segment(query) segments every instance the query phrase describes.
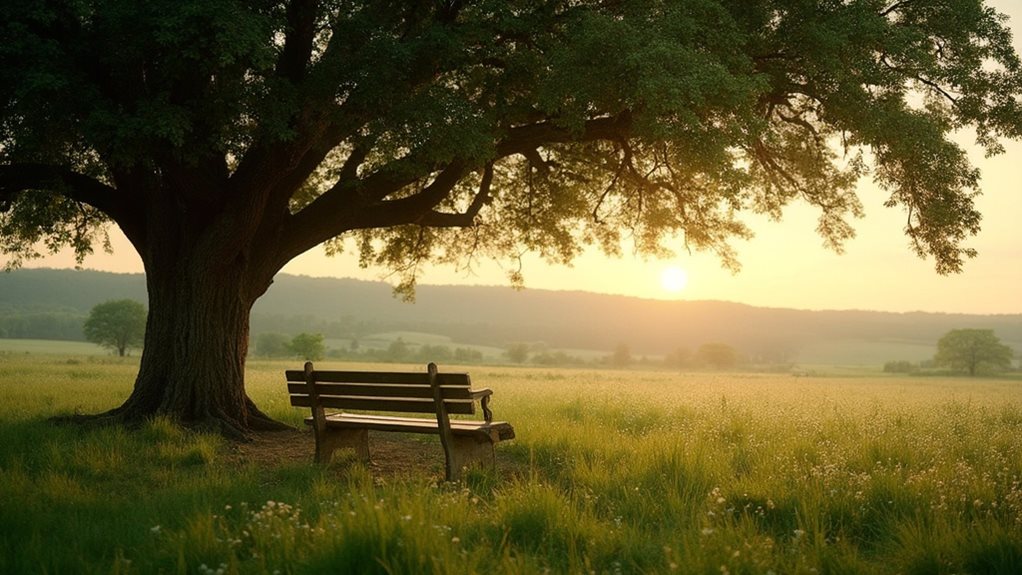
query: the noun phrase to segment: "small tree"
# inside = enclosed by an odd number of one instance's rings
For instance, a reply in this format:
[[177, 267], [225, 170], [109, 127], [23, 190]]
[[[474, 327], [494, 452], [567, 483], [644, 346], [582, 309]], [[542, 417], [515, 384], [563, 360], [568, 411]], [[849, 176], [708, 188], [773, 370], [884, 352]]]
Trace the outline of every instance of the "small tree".
[[399, 337], [389, 344], [387, 350], [387, 358], [393, 361], [402, 361], [408, 358], [411, 352], [409, 345], [404, 341], [402, 337]]
[[325, 348], [322, 334], [301, 333], [292, 338], [289, 348], [292, 353], [308, 361], [315, 361], [320, 359], [324, 356]]
[[517, 342], [509, 345], [505, 352], [506, 357], [512, 362], [521, 364], [526, 362], [530, 353], [530, 348], [529, 344], [521, 342]]
[[918, 366], [907, 360], [897, 360], [895, 361], [889, 361], [884, 364], [883, 369], [884, 373], [913, 373], [918, 371]]
[[136, 301], [128, 299], [106, 301], [93, 307], [83, 327], [84, 334], [87, 340], [102, 346], [116, 351], [119, 356], [124, 357], [130, 348], [141, 347], [145, 334], [147, 312], [144, 305]]
[[938, 341], [934, 364], [948, 367], [955, 371], [966, 371], [970, 377], [987, 370], [1010, 369], [1013, 352], [1009, 347], [1001, 343], [998, 337], [989, 329], [955, 329], [947, 333]]
[[451, 351], [446, 345], [431, 345], [427, 344], [420, 346], [416, 354], [416, 358], [424, 362], [434, 362], [438, 363], [450, 360], [453, 356]]
[[469, 348], [459, 347], [454, 350], [454, 360], [461, 362], [481, 362], [483, 359], [483, 355], [481, 351]]

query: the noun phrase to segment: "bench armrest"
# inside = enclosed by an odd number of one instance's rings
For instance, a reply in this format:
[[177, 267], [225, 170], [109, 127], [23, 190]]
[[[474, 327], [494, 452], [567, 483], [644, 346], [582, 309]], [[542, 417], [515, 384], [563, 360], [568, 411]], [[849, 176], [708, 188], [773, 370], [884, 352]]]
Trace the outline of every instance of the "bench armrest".
[[471, 395], [473, 400], [480, 400], [481, 407], [484, 415], [484, 419], [487, 423], [492, 422], [492, 412], [488, 405], [490, 397], [493, 393], [491, 389], [485, 388], [476, 390], [472, 390]]
[[489, 396], [493, 393], [491, 389], [487, 388], [477, 389], [471, 390], [472, 400], [478, 400]]

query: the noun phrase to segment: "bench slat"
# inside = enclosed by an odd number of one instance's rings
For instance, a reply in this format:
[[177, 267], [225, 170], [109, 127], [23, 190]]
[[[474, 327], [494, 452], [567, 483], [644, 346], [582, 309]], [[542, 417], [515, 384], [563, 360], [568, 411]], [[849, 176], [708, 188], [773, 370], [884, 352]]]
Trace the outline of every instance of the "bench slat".
[[[388, 431], [414, 433], [434, 434], [438, 433], [438, 426], [435, 419], [415, 418], [407, 418], [388, 416], [379, 416], [343, 413], [329, 416], [326, 421], [327, 427], [342, 427], [363, 428], [376, 431]], [[492, 422], [456, 420], [451, 420], [451, 429], [454, 434], [490, 433], [496, 431], [502, 440], [514, 438], [514, 431], [509, 423], [502, 421]], [[312, 418], [306, 418], [306, 423], [311, 424]]]
[[[435, 406], [432, 399], [373, 397], [330, 396], [319, 396], [319, 405], [326, 408], [373, 411], [421, 413], [435, 413]], [[453, 400], [445, 399], [444, 403], [449, 413], [471, 415], [475, 413], [474, 401], [468, 400]], [[311, 398], [307, 395], [290, 395], [291, 405], [297, 407], [312, 407], [313, 403]]]
[[[376, 372], [354, 371], [313, 371], [314, 380], [318, 383], [353, 383], [376, 384], [410, 384], [429, 385], [429, 378], [427, 373], [413, 372]], [[439, 384], [446, 386], [470, 386], [470, 379], [467, 373], [439, 373]], [[286, 377], [289, 382], [305, 382], [305, 376], [302, 370], [285, 370]]]
[[[379, 397], [403, 397], [429, 399], [433, 398], [432, 391], [428, 384], [424, 385], [400, 384], [364, 384], [342, 383], [322, 383], [316, 381], [316, 393], [321, 396], [333, 396], [337, 395], [350, 396]], [[472, 392], [468, 387], [443, 385], [441, 389], [445, 400], [460, 399], [465, 400], [472, 399]], [[306, 382], [288, 382], [289, 393], [298, 395], [303, 394], [310, 394]]]

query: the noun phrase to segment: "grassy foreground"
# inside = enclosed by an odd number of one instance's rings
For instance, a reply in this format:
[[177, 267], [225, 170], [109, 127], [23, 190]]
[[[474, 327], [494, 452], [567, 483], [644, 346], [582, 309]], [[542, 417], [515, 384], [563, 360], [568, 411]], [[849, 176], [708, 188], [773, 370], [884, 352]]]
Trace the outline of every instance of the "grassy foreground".
[[[128, 393], [138, 360], [0, 354], [0, 573], [713, 573], [1022, 573], [1022, 385], [1018, 381], [874, 377], [840, 378], [474, 367], [471, 373], [476, 386], [493, 387], [495, 416], [513, 422], [519, 438], [498, 448], [501, 473], [473, 471], [462, 485], [437, 484], [442, 464], [383, 479], [357, 464], [341, 462], [326, 468], [303, 462], [270, 466], [238, 461], [228, 443], [218, 437], [184, 432], [160, 420], [139, 430], [62, 428], [46, 421], [52, 415], [98, 411], [118, 405]], [[249, 392], [270, 415], [298, 424], [304, 414], [289, 407], [281, 378], [285, 363], [253, 363], [249, 367]]]

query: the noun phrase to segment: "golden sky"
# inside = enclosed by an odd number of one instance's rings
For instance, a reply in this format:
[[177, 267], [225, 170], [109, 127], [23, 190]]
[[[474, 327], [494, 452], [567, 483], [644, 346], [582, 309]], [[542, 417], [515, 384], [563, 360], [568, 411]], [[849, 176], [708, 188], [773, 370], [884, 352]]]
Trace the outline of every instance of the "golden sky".
[[[901, 210], [882, 207], [887, 195], [866, 181], [859, 188], [867, 217], [853, 222], [858, 234], [840, 255], [826, 249], [815, 231], [817, 213], [801, 203], [789, 207], [780, 223], [749, 214], [743, 217], [757, 235], [749, 241], [735, 243], [743, 268], [737, 275], [723, 269], [713, 254], [687, 253], [681, 249], [671, 260], [643, 260], [626, 255], [619, 259], [609, 259], [594, 251], [578, 259], [572, 267], [550, 266], [536, 259], [526, 259], [524, 271], [527, 288], [592, 291], [659, 299], [726, 300], [759, 306], [807, 309], [852, 309], [978, 313], [1022, 313], [1022, 142], [1006, 142], [1006, 154], [986, 159], [965, 133], [959, 141], [969, 149], [973, 163], [982, 170], [981, 196], [975, 201], [983, 217], [981, 233], [966, 243], [979, 251], [978, 257], [965, 263], [964, 273], [952, 276], [937, 276], [932, 261], [918, 259], [911, 251], [902, 230], [906, 218]], [[359, 268], [353, 255], [328, 258], [317, 248], [286, 265], [284, 273], [380, 280], [387, 270]], [[425, 284], [464, 284], [507, 285], [506, 272], [495, 264], [487, 264], [468, 273], [445, 267], [428, 267], [419, 282]], [[87, 268], [120, 272], [142, 272], [141, 262], [123, 236], [113, 228], [114, 255], [98, 253], [85, 262]], [[1010, 16], [1016, 50], [1022, 54], [1022, 0], [991, 0], [989, 4]], [[683, 289], [667, 290], [662, 280], [665, 269], [681, 268], [688, 277]], [[26, 267], [73, 267], [73, 259], [67, 253], [29, 262]]]

